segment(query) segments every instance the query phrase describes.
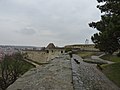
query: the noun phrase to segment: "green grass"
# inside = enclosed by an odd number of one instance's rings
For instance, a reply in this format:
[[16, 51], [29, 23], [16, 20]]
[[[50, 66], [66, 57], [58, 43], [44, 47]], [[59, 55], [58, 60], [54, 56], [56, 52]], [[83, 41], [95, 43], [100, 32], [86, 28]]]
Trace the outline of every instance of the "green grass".
[[101, 66], [103, 70], [102, 70], [105, 75], [112, 81], [117, 85], [120, 87], [120, 57], [119, 57], [115, 55], [107, 55], [109, 54], [105, 55], [101, 57], [102, 59], [110, 61], [115, 62], [114, 64], [106, 64]]
[[114, 62], [120, 62], [120, 57], [119, 57], [115, 55], [105, 55], [101, 57], [102, 59]]
[[78, 55], [84, 59], [87, 58], [91, 58], [92, 55], [96, 55], [97, 56], [103, 54], [100, 52], [93, 52], [85, 51], [81, 51], [83, 52], [79, 52]]
[[105, 75], [112, 81], [117, 85], [120, 87], [120, 62], [118, 62], [116, 63], [102, 66], [103, 70], [102, 70]]
[[23, 65], [22, 68], [23, 72], [21, 73], [23, 74], [32, 68], [36, 67], [32, 64], [30, 63], [29, 63], [26, 61], [25, 60], [21, 60], [21, 64]]

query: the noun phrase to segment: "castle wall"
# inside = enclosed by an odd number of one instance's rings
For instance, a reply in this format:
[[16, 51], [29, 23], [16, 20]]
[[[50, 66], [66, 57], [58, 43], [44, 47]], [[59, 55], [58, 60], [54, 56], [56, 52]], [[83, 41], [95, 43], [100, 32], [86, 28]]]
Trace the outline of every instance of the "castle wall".
[[65, 53], [65, 50], [61, 50], [57, 49], [59, 50], [55, 49], [50, 49], [49, 52], [48, 57], [48, 61], [56, 57], [58, 57], [62, 54]]
[[57, 49], [59, 50], [55, 49], [49, 49], [51, 50], [37, 51], [25, 51], [22, 53], [27, 53], [27, 58], [39, 63], [46, 63], [52, 59], [54, 59], [54, 58], [59, 56], [63, 53], [66, 51], [64, 50]]
[[45, 52], [47, 51], [25, 51], [23, 52], [27, 53], [27, 58], [39, 63], [46, 63], [48, 58], [48, 53]]
[[94, 44], [82, 44], [84, 45], [80, 44], [82, 45], [69, 45], [64, 47], [69, 48], [80, 48], [78, 49], [83, 50], [94, 51], [98, 51], [100, 50], [96, 49]]

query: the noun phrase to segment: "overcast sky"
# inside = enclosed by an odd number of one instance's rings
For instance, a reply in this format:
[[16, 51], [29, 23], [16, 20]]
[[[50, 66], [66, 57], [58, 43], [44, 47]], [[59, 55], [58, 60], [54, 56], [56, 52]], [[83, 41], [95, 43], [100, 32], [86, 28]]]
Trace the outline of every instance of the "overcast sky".
[[97, 30], [95, 30], [89, 27], [88, 24], [89, 23], [93, 21], [98, 21], [100, 18], [100, 11], [96, 8], [97, 2], [97, 0], [0, 0], [0, 44], [15, 45], [26, 45], [45, 46], [51, 42], [55, 43], [55, 45], [59, 46], [63, 46], [69, 44], [76, 44], [85, 43], [85, 39], [89, 39], [90, 44], [91, 43], [90, 38], [93, 34], [97, 32]]

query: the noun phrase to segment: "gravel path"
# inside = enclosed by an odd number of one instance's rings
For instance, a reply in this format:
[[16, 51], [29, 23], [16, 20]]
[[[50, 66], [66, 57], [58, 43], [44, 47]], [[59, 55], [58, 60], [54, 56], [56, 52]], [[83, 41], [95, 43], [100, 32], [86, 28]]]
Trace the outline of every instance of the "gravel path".
[[[73, 57], [71, 61], [72, 65], [73, 76], [73, 80], [74, 90], [120, 90], [120, 88], [119, 88], [113, 83], [101, 72], [96, 68], [96, 65], [83, 62], [82, 60], [83, 59], [76, 55], [73, 55]], [[80, 64], [77, 64], [74, 60], [74, 59], [79, 60]]]

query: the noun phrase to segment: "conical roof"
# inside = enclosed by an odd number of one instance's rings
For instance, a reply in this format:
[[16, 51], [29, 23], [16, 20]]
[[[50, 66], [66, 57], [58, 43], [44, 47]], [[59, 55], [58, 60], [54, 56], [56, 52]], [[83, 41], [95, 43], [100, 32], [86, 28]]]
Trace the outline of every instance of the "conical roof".
[[54, 49], [55, 47], [56, 46], [52, 43], [48, 43], [50, 44], [45, 48], [50, 49]]

